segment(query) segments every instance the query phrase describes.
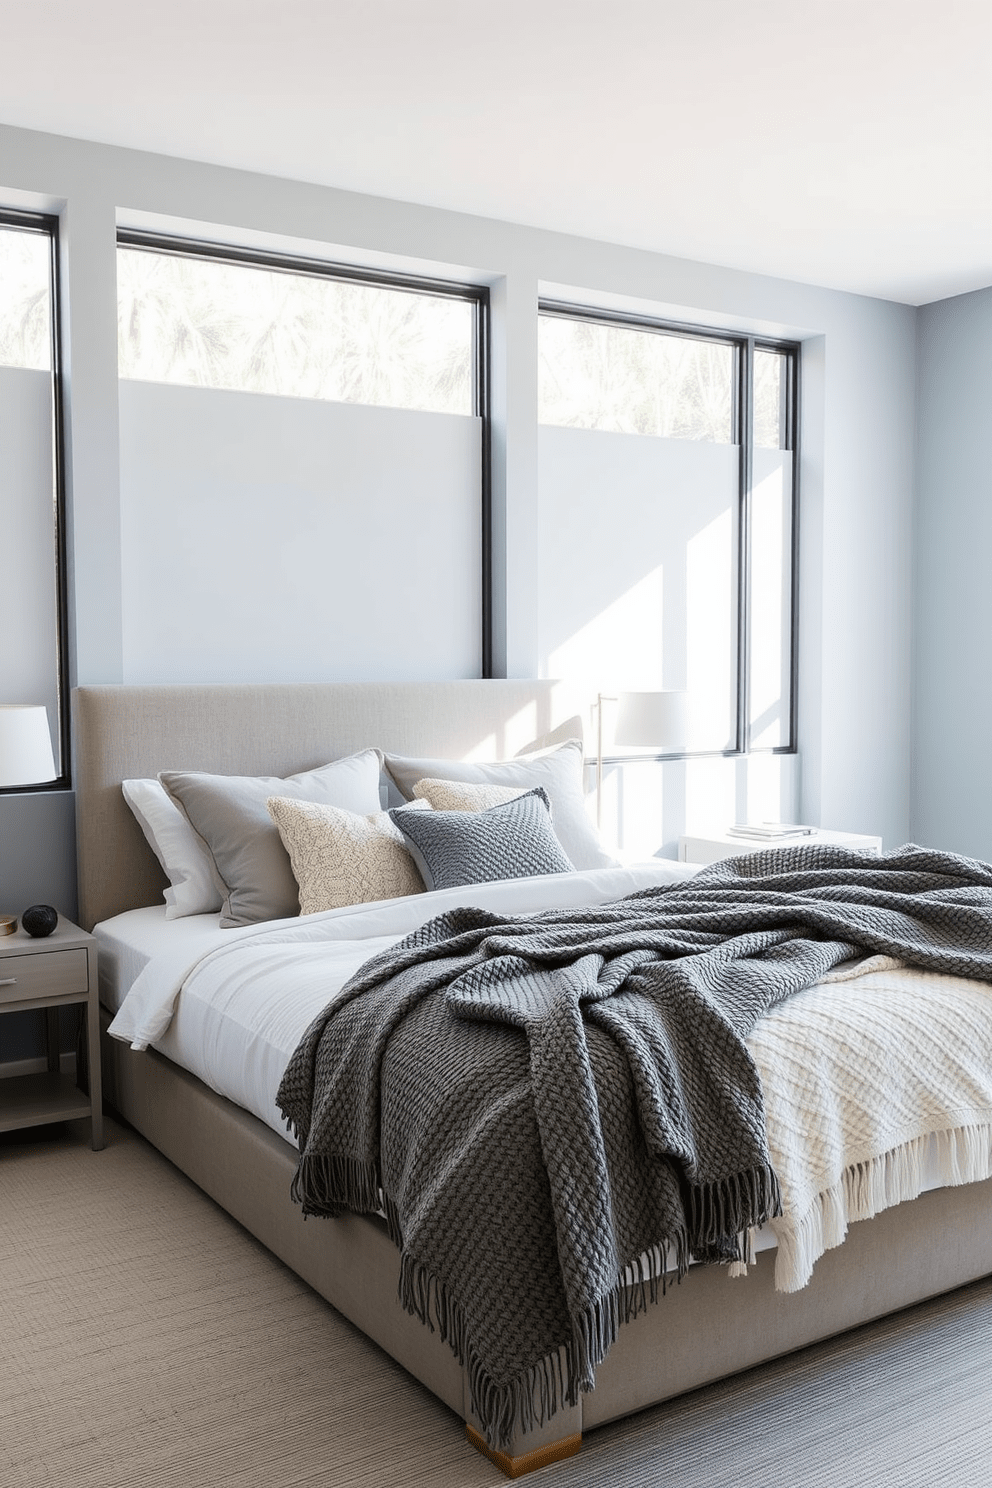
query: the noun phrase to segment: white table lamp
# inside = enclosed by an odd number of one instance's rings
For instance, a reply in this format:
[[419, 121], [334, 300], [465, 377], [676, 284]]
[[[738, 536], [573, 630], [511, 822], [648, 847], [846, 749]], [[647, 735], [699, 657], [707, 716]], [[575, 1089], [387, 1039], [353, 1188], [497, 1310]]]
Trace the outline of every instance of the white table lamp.
[[680, 691], [638, 691], [619, 693], [613, 740], [616, 745], [624, 747], [650, 747], [661, 753], [680, 752], [685, 746], [687, 730], [687, 693]]
[[14, 704], [0, 704], [0, 788], [44, 784], [56, 780], [58, 775], [54, 758], [46, 708], [40, 705]]
[[612, 742], [619, 747], [640, 747], [662, 754], [678, 753], [684, 749], [687, 735], [687, 694], [682, 691], [630, 691], [611, 696], [598, 694], [597, 772], [597, 824], [601, 825], [603, 770], [603, 703], [616, 700], [617, 708]]

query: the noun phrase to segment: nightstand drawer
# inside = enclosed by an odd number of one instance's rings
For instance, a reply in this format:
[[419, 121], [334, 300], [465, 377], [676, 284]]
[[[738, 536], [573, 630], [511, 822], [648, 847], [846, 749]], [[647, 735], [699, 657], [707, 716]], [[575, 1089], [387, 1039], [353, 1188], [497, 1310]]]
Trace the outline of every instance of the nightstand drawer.
[[67, 949], [16, 955], [0, 955], [0, 1008], [5, 1003], [41, 996], [60, 996], [77, 992], [84, 996], [88, 990], [87, 953], [85, 949]]

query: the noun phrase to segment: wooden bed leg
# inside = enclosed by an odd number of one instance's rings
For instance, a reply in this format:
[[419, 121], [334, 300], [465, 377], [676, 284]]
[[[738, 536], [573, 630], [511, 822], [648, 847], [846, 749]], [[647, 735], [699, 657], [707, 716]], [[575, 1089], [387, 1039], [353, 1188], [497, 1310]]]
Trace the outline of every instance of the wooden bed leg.
[[515, 1456], [491, 1447], [474, 1427], [466, 1422], [466, 1435], [473, 1446], [495, 1464], [507, 1477], [515, 1478], [575, 1455], [580, 1449], [582, 1438], [581, 1433], [576, 1433], [558, 1441], [545, 1444], [521, 1455]]

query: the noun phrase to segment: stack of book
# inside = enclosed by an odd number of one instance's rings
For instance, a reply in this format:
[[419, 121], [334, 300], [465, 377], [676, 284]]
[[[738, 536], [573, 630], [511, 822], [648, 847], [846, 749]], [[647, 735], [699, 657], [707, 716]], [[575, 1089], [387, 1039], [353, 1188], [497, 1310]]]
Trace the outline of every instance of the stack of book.
[[767, 840], [772, 841], [784, 839], [807, 837], [815, 834], [816, 829], [805, 825], [766, 822], [753, 824], [735, 824], [727, 829], [729, 835], [758, 840]]

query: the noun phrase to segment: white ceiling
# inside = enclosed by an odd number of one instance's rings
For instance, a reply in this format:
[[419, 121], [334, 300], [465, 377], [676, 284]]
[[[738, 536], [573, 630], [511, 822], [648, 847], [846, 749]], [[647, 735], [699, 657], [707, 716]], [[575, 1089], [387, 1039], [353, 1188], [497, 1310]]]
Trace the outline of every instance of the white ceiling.
[[992, 283], [992, 3], [988, 0], [498, 0], [32, 0], [0, 0], [0, 122], [241, 167], [514, 221], [918, 304]]

